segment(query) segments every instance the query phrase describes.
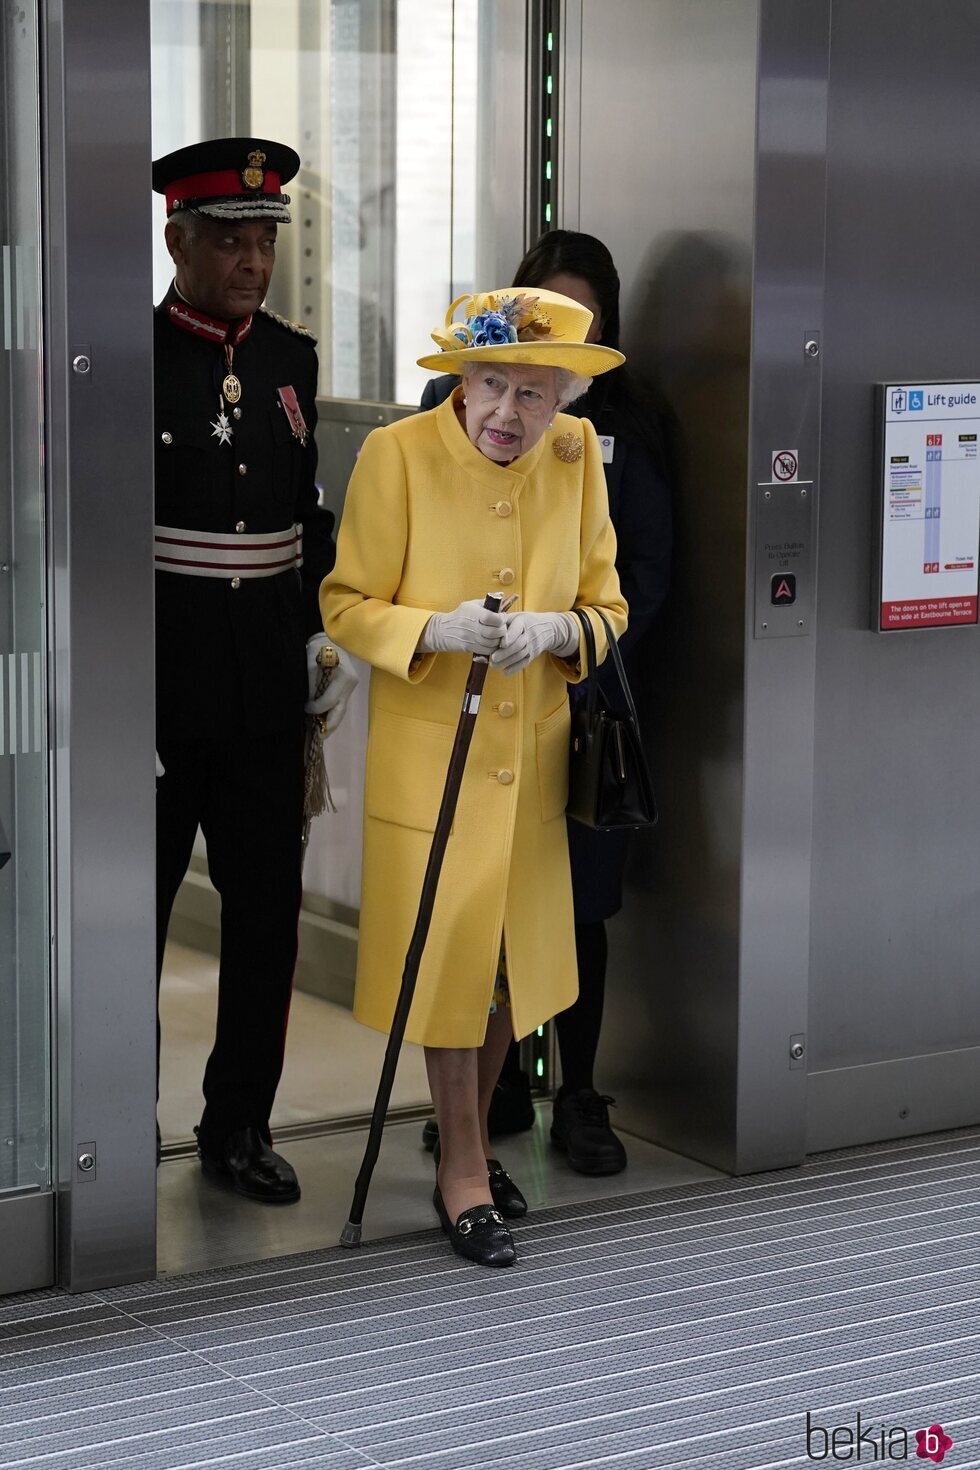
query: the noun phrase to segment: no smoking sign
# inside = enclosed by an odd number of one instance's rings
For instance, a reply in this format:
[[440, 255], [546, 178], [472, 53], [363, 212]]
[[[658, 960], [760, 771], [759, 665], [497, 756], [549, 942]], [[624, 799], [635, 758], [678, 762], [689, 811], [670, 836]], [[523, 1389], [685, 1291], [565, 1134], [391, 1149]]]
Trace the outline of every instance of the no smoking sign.
[[792, 450], [781, 450], [772, 452], [771, 461], [771, 469], [773, 482], [788, 483], [797, 481], [798, 475], [798, 451]]

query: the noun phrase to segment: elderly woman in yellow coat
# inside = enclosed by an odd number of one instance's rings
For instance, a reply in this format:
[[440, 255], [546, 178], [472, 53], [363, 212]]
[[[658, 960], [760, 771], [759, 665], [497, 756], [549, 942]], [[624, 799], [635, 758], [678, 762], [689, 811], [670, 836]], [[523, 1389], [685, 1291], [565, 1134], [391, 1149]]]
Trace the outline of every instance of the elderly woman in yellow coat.
[[[423, 1045], [441, 1142], [434, 1204], [454, 1250], [482, 1264], [504, 1265], [516, 1258], [504, 1217], [525, 1213], [524, 1197], [490, 1154], [485, 1117], [511, 1035], [520, 1039], [575, 1000], [577, 975], [565, 818], [568, 774], [569, 685], [585, 677], [582, 628], [572, 609], [601, 609], [618, 636], [626, 627], [600, 451], [592, 424], [558, 412], [600, 374], [624, 360], [617, 351], [584, 342], [592, 313], [557, 293], [499, 291], [453, 302], [443, 331], [432, 333], [441, 353], [420, 359], [421, 366], [461, 374], [462, 385], [436, 410], [376, 430], [367, 438], [350, 482], [333, 571], [320, 590], [324, 625], [331, 638], [372, 665], [364, 824], [364, 858], [355, 1016], [370, 1027], [390, 1029], [471, 658], [485, 654], [490, 663], [406, 1034]], [[484, 595], [495, 590], [507, 599], [500, 614], [483, 610]], [[591, 616], [599, 650], [605, 652], [603, 623]]]

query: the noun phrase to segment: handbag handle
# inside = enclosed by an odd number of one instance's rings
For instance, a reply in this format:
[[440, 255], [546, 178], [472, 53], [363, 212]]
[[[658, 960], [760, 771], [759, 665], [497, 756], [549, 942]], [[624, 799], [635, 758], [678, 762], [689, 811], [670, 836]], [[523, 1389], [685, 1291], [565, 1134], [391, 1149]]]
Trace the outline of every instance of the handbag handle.
[[[607, 638], [608, 649], [630, 715], [638, 732], [639, 725], [634, 701], [627, 679], [616, 637], [607, 619], [600, 609], [592, 608], [604, 627]], [[595, 638], [590, 619], [584, 609], [576, 607], [575, 612], [582, 624], [586, 643], [589, 679], [588, 700], [588, 715], [591, 726], [598, 697], [598, 685], [595, 677], [598, 667]]]

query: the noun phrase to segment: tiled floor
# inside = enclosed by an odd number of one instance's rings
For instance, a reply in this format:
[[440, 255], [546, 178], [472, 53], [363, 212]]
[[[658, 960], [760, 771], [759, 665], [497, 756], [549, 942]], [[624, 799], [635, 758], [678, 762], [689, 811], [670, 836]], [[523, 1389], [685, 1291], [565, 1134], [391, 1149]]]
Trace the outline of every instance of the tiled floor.
[[0, 1304], [0, 1459], [6, 1470], [205, 1470], [319, 1466], [331, 1470], [461, 1470], [470, 1466], [539, 1470], [799, 1470], [826, 1454], [830, 1434], [870, 1433], [860, 1463], [882, 1463], [866, 1446], [887, 1434], [892, 1463], [936, 1464], [916, 1456], [916, 1433], [940, 1424], [953, 1443], [942, 1459], [948, 1470], [976, 1470], [980, 1463], [980, 1170], [980, 1130], [841, 1152], [782, 1173], [697, 1182], [538, 1212], [515, 1228], [521, 1260], [511, 1271], [484, 1271], [454, 1257], [435, 1230], [371, 1244], [353, 1252], [336, 1249], [71, 1298], [49, 1292]]

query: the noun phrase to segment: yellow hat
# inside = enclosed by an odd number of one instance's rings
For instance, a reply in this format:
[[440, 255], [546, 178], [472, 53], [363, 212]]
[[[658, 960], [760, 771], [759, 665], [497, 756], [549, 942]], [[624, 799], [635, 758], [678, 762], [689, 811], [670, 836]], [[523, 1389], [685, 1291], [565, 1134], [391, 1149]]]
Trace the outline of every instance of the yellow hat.
[[[560, 294], [544, 290], [528, 291], [505, 288], [490, 292], [459, 296], [448, 309], [444, 328], [431, 334], [441, 352], [420, 358], [417, 365], [435, 371], [461, 374], [465, 361], [485, 361], [564, 368], [580, 376], [593, 377], [620, 365], [626, 360], [620, 351], [584, 341], [594, 315], [578, 302]], [[463, 304], [465, 319], [454, 323], [453, 316]]]

